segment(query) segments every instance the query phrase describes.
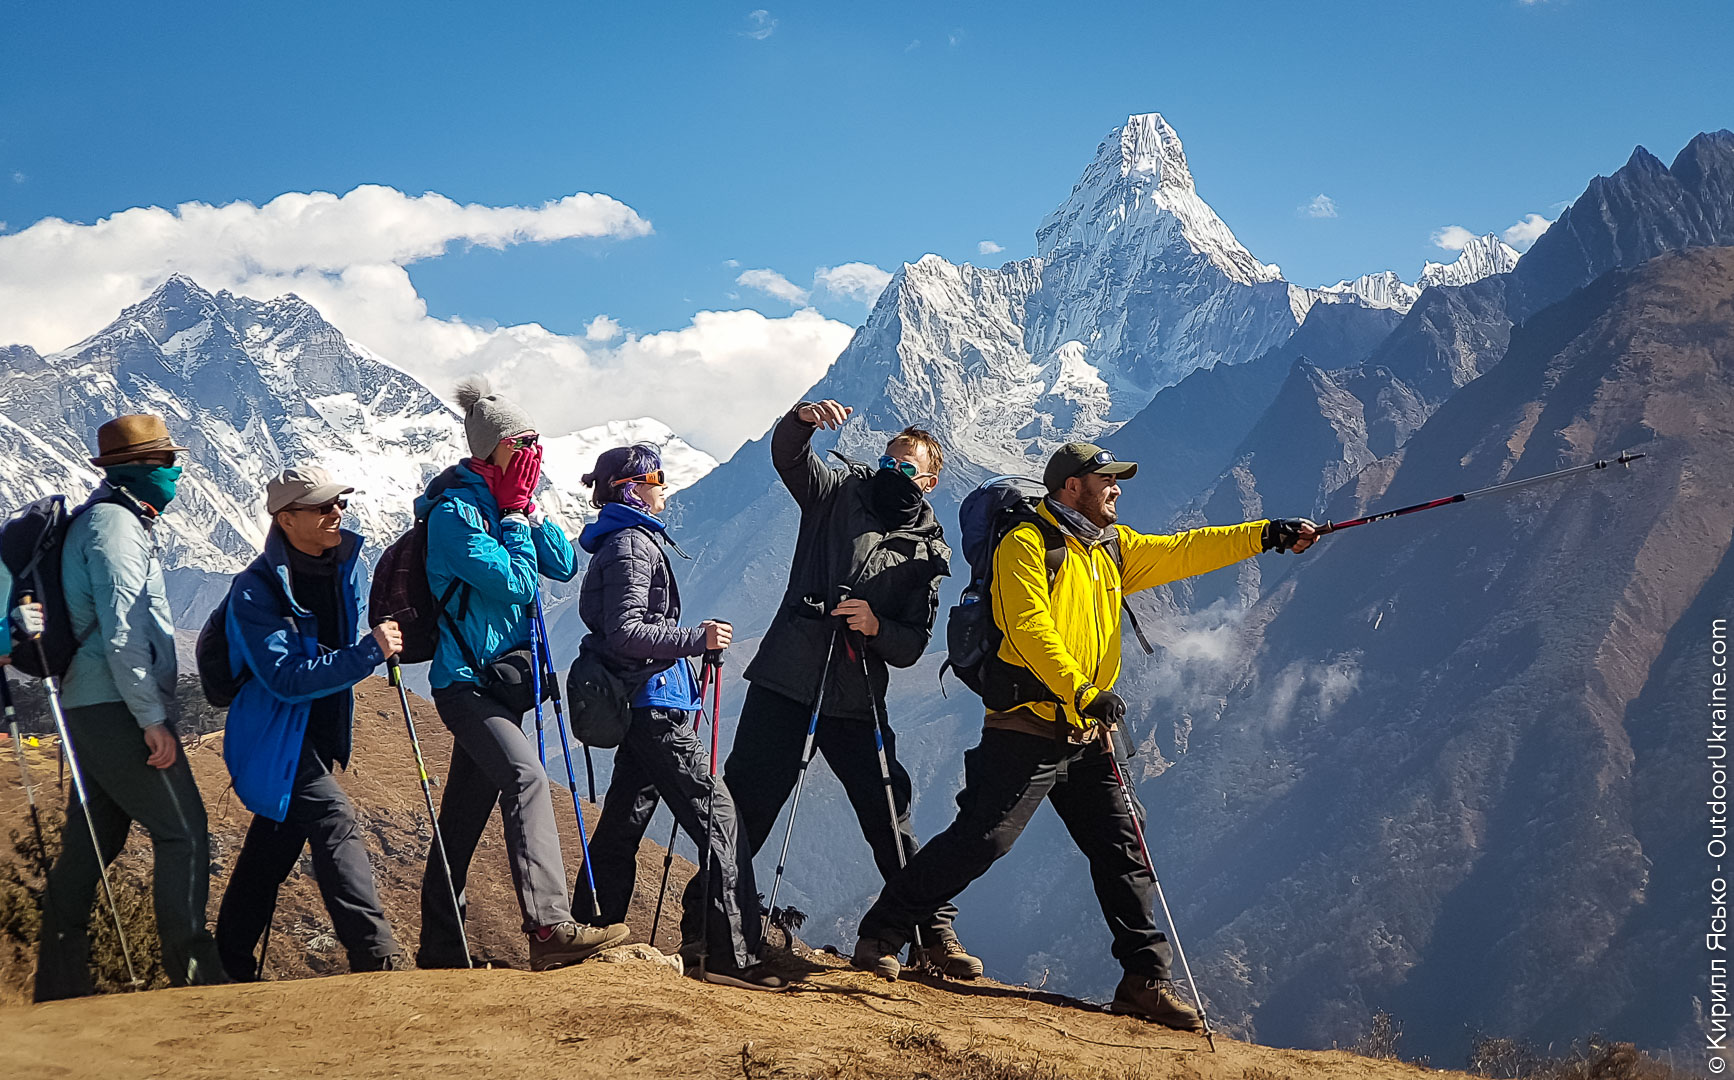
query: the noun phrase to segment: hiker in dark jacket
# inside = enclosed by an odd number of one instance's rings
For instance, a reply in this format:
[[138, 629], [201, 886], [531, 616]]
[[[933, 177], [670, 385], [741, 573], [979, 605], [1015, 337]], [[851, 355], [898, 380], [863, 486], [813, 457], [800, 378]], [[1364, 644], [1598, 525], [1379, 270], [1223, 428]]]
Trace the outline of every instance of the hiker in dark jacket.
[[[472, 456], [435, 482], [416, 501], [416, 514], [427, 521], [427, 572], [433, 597], [452, 596], [440, 618], [439, 638], [429, 675], [436, 709], [454, 739], [450, 771], [442, 791], [438, 822], [460, 906], [470, 861], [496, 804], [502, 812], [505, 842], [534, 971], [575, 964], [631, 935], [624, 923], [602, 928], [578, 925], [573, 919], [548, 778], [538, 753], [522, 729], [523, 711], [508, 704], [495, 672], [503, 658], [532, 645], [531, 619], [542, 576], [568, 582], [576, 573], [575, 555], [561, 527], [537, 512], [532, 496], [540, 476], [540, 439], [526, 413], [508, 399], [490, 392], [486, 380], [471, 377], [456, 391]], [[430, 856], [421, 886], [422, 925], [417, 967], [465, 967], [459, 911], [454, 913], [437, 844]]]
[[[897, 816], [894, 834], [886, 807], [875, 742], [877, 715], [883, 711], [890, 666], [909, 667], [921, 657], [930, 640], [941, 578], [949, 574], [949, 549], [926, 496], [936, 485], [944, 454], [936, 438], [919, 428], [908, 428], [891, 439], [877, 469], [856, 463], [829, 469], [809, 445], [816, 428], [839, 429], [853, 410], [834, 401], [801, 402], [778, 422], [771, 437], [772, 463], [801, 510], [799, 529], [786, 592], [745, 676], [750, 685], [724, 775], [754, 854], [763, 846], [796, 781], [810, 715], [824, 685], [815, 745], [844, 787], [882, 878], [891, 876], [917, 845], [909, 820], [911, 781], [895, 756], [895, 735], [887, 725], [884, 735]], [[948, 903], [934, 911], [922, 924], [923, 961], [954, 977], [975, 978], [983, 968], [958, 942], [951, 925], [957, 909]]]
[[581, 532], [579, 545], [592, 556], [580, 591], [579, 612], [590, 632], [582, 644], [636, 687], [630, 700], [630, 724], [615, 756], [612, 778], [590, 848], [603, 923], [623, 920], [633, 893], [639, 844], [661, 798], [696, 845], [711, 844], [709, 887], [695, 874], [686, 890], [681, 928], [687, 949], [694, 951], [708, 926], [704, 964], [694, 966], [706, 981], [751, 989], [777, 990], [785, 981], [759, 965], [762, 924], [749, 849], [739, 841], [734, 803], [724, 783], [710, 777], [708, 757], [692, 721], [703, 708], [690, 658], [729, 647], [732, 631], [727, 623], [708, 619], [695, 627], [680, 627], [680, 596], [664, 545], [670, 543], [660, 517], [667, 496], [660, 460], [653, 446], [638, 445], [607, 450], [584, 480], [601, 515]]
[[255, 814], [223, 895], [215, 938], [229, 977], [252, 982], [263, 963], [253, 955], [271, 920], [279, 889], [309, 844], [315, 879], [352, 971], [394, 970], [406, 966], [384, 914], [353, 807], [332, 773], [336, 766], [348, 767], [352, 744], [354, 686], [401, 649], [401, 635], [394, 620], [363, 633], [361, 536], [341, 527], [350, 487], [334, 481], [323, 468], [308, 466], [286, 469], [267, 486], [267, 510], [273, 518], [262, 553], [235, 580], [228, 595], [225, 625], [232, 673], [247, 673], [227, 711], [223, 752], [240, 802]]
[[[105, 479], [67, 527], [60, 581], [72, 631], [79, 644], [60, 686], [66, 724], [84, 781], [104, 864], [119, 855], [134, 820], [149, 831], [154, 855], [154, 903], [164, 971], [172, 986], [227, 982], [206, 922], [210, 856], [205, 806], [173, 726], [171, 711], [177, 675], [172, 621], [155, 531], [159, 516], [173, 498], [181, 469], [174, 461], [187, 448], [175, 445], [161, 416], [132, 414], [103, 424], [97, 435], [99, 453], [90, 463], [104, 470]], [[91, 994], [89, 920], [101, 871], [74, 794], [68, 808], [60, 855], [47, 875], [35, 985], [37, 1002]]]

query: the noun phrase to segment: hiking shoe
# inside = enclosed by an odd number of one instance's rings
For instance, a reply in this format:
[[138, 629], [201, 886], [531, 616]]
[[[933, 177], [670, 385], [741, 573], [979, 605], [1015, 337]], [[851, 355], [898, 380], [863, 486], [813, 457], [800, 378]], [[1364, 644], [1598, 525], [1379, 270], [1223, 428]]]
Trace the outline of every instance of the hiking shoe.
[[381, 956], [362, 955], [350, 957], [350, 968], [353, 973], [402, 971], [409, 970], [410, 966], [408, 959], [400, 952]]
[[860, 937], [851, 959], [854, 967], [893, 981], [897, 980], [901, 972], [901, 965], [898, 958], [902, 946], [876, 938]]
[[1180, 997], [1172, 980], [1147, 978], [1127, 972], [1116, 988], [1115, 995], [1108, 1007], [1110, 1012], [1140, 1017], [1173, 1029], [1192, 1032], [1203, 1032], [1205, 1028], [1199, 1011]]
[[761, 964], [746, 968], [715, 968], [707, 966], [702, 971], [702, 980], [708, 983], [758, 991], [780, 991], [788, 987], [788, 981], [771, 970], [768, 965]]
[[922, 950], [922, 958], [932, 970], [946, 977], [960, 979], [974, 979], [982, 976], [984, 968], [981, 961], [967, 952], [955, 937], [946, 937]]
[[530, 933], [528, 939], [531, 970], [546, 971], [578, 963], [607, 948], [623, 943], [631, 935], [626, 923], [617, 923], [604, 927], [595, 927], [568, 921]]

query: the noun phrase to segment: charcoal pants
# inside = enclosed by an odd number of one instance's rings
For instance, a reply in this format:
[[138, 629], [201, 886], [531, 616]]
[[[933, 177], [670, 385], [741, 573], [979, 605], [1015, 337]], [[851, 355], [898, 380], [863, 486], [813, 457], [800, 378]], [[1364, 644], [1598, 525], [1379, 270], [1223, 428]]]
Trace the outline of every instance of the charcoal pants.
[[284, 821], [280, 822], [255, 814], [227, 885], [219, 910], [216, 932], [217, 949], [231, 978], [250, 981], [256, 974], [255, 951], [273, 916], [279, 889], [298, 861], [304, 847], [311, 846], [314, 875], [336, 936], [345, 948], [352, 971], [378, 970], [381, 960], [399, 951], [378, 897], [368, 854], [357, 825], [354, 808], [324, 760], [304, 741]]
[[[1170, 978], [1171, 945], [1153, 920], [1154, 881], [1145, 867], [1136, 832], [1106, 751], [1097, 743], [1078, 746], [1023, 732], [987, 728], [978, 746], [965, 753], [965, 786], [957, 797], [959, 812], [955, 821], [920, 850], [902, 873], [892, 877], [861, 923], [860, 934], [894, 944], [908, 942], [913, 925], [929, 910], [952, 899], [1009, 850], [1044, 799], [1049, 800], [1089, 862], [1094, 889], [1113, 938], [1112, 953], [1127, 972], [1148, 978]], [[1140, 827], [1145, 812], [1134, 796]]]
[[[38, 1002], [94, 993], [90, 968], [90, 920], [101, 878], [101, 866], [112, 863], [124, 846], [132, 823], [137, 820], [149, 833], [153, 851], [153, 899], [165, 973], [172, 986], [226, 982], [206, 919], [209, 882], [209, 841], [206, 811], [183, 750], [166, 770], [146, 764], [149, 752], [135, 718], [123, 703], [113, 702], [66, 710], [71, 747], [88, 791], [89, 809], [99, 839], [101, 864], [74, 787], [69, 784], [61, 852], [47, 876], [34, 995]], [[143, 961], [132, 938], [135, 964]], [[104, 901], [102, 918], [109, 918]]]
[[[763, 847], [796, 782], [812, 707], [753, 684], [747, 692], [735, 740], [725, 766], [725, 784], [734, 796], [744, 838], [754, 856]], [[815, 752], [822, 755], [846, 792], [881, 877], [888, 880], [899, 871], [898, 844], [907, 858], [913, 856], [918, 847], [910, 821], [911, 780], [895, 756], [895, 734], [886, 726], [884, 739], [897, 817], [894, 832], [878, 764], [874, 723], [821, 715], [816, 730]], [[951, 937], [956, 909], [947, 896], [918, 918], [923, 945]]]
[[[694, 876], [685, 889], [680, 927], [683, 943], [705, 942], [713, 967], [747, 968], [759, 963], [762, 922], [750, 851], [740, 842], [735, 804], [726, 783], [709, 775], [709, 757], [685, 710], [633, 708], [627, 733], [614, 758], [614, 772], [589, 849], [602, 913], [591, 921], [600, 926], [624, 920], [634, 890], [639, 844], [660, 800], [666, 800], [677, 822], [700, 849], [701, 873]], [[701, 894], [704, 845], [708, 831], [710, 843], [709, 887]], [[588, 900], [574, 896], [574, 911], [588, 911]]]
[[421, 890], [422, 926], [417, 966], [464, 966], [460, 929], [468, 868], [496, 803], [501, 811], [508, 859], [521, 910], [524, 932], [572, 921], [563, 860], [548, 779], [535, 748], [522, 731], [521, 718], [474, 684], [459, 683], [432, 691], [439, 716], [454, 738], [451, 765], [441, 797], [438, 820], [461, 910], [454, 912], [437, 844], [430, 853]]

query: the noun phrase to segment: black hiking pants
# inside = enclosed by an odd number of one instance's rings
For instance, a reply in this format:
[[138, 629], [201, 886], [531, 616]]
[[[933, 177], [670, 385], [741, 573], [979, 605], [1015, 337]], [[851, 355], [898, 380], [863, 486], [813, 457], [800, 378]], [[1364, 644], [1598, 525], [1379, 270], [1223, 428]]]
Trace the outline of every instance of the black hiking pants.
[[[754, 684], [748, 689], [734, 742], [725, 767], [725, 783], [734, 796], [744, 838], [755, 856], [764, 845], [795, 785], [812, 707]], [[887, 727], [883, 733], [897, 818], [894, 832], [879, 770], [873, 723], [853, 719], [821, 716], [816, 731], [815, 752], [823, 757], [844, 788], [882, 878], [889, 880], [899, 871], [898, 843], [908, 859], [918, 848], [908, 814], [913, 790], [910, 778], [895, 756], [895, 734]], [[924, 946], [953, 937], [952, 923], [957, 912], [947, 895], [917, 917]]]
[[[148, 831], [153, 849], [153, 898], [164, 971], [172, 986], [226, 982], [206, 919], [209, 879], [209, 841], [206, 811], [183, 749], [168, 769], [157, 769], [145, 763], [149, 752], [135, 717], [123, 703], [112, 702], [65, 710], [74, 753], [88, 792], [89, 808], [100, 843], [102, 865], [112, 864], [123, 848], [134, 820]], [[95, 993], [90, 967], [90, 921], [102, 870], [74, 786], [69, 783], [60, 855], [47, 875], [34, 994], [38, 1002]], [[129, 940], [135, 965], [144, 963], [135, 938]], [[109, 919], [106, 900], [101, 905], [101, 918]]]
[[[437, 711], [454, 739], [450, 769], [441, 795], [438, 820], [461, 910], [468, 907], [464, 892], [470, 862], [496, 805], [501, 809], [507, 855], [526, 933], [572, 920], [562, 854], [548, 778], [536, 749], [522, 730], [522, 719], [473, 683], [458, 683], [432, 691]], [[430, 851], [421, 889], [422, 928], [417, 960], [418, 967], [464, 967], [459, 910], [454, 912], [437, 844]]]
[[256, 974], [255, 951], [273, 916], [279, 889], [298, 862], [303, 849], [310, 845], [315, 879], [338, 940], [344, 946], [352, 972], [378, 970], [385, 958], [399, 952], [378, 896], [366, 847], [358, 830], [354, 808], [324, 759], [304, 740], [285, 818], [281, 823], [255, 814], [222, 897], [216, 928], [217, 948], [230, 978], [250, 982]]
[[[634, 891], [639, 845], [660, 800], [666, 800], [679, 825], [700, 849], [701, 873], [694, 876], [685, 890], [680, 928], [683, 943], [707, 942], [707, 954], [715, 968], [748, 968], [760, 962], [762, 922], [750, 851], [739, 839], [736, 805], [726, 784], [709, 776], [709, 757], [687, 711], [658, 708], [633, 708], [627, 733], [615, 755], [613, 774], [589, 849], [601, 910], [600, 918], [587, 917], [588, 899], [575, 895], [572, 909], [597, 926], [624, 921]], [[701, 893], [706, 820], [710, 820], [710, 865], [708, 897]], [[585, 886], [582, 872], [579, 876], [580, 893]], [[708, 938], [704, 933], [708, 903]]]
[[[1044, 799], [1049, 800], [1089, 862], [1094, 889], [1113, 937], [1112, 953], [1128, 973], [1148, 978], [1169, 978], [1173, 949], [1153, 919], [1154, 881], [1145, 867], [1137, 836], [1106, 751], [1097, 742], [1079, 746], [1024, 732], [987, 728], [978, 746], [965, 753], [965, 786], [957, 797], [959, 812], [955, 822], [925, 845], [901, 874], [893, 876], [861, 923], [860, 935], [899, 945], [909, 940], [912, 928], [925, 913], [955, 897], [1009, 850]], [[1141, 826], [1145, 813], [1133, 796]]]

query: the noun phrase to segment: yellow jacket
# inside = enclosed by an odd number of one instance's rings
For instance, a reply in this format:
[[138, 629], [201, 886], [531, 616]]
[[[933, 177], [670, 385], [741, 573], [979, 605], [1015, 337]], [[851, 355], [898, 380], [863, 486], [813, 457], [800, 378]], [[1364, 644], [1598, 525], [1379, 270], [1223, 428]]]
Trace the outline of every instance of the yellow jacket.
[[1143, 534], [1116, 524], [1125, 578], [1102, 541], [1087, 545], [1063, 527], [1044, 503], [1037, 512], [1065, 535], [1066, 554], [1049, 588], [1043, 539], [1038, 526], [1027, 522], [1010, 529], [994, 552], [991, 591], [994, 621], [1005, 635], [997, 653], [1000, 659], [1031, 672], [1066, 705], [1049, 702], [1027, 702], [1015, 707], [1051, 722], [1064, 718], [1080, 728], [1093, 723], [1077, 715], [1099, 692], [1113, 688], [1121, 667], [1121, 596], [1224, 567], [1262, 551], [1263, 520], [1233, 526], [1200, 528], [1171, 535]]

